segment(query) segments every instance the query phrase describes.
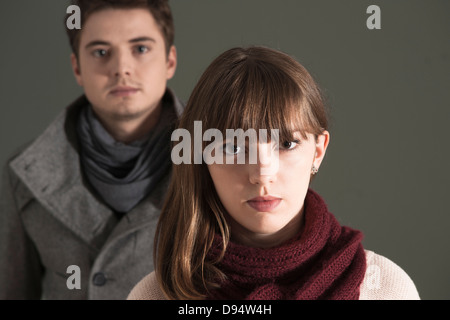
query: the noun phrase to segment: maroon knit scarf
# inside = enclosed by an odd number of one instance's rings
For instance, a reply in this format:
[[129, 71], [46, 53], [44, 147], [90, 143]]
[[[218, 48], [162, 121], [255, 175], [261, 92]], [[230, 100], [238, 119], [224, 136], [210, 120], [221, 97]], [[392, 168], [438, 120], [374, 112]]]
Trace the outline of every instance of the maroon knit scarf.
[[[297, 236], [279, 246], [267, 249], [247, 247], [230, 242], [228, 246], [223, 260], [219, 263], [219, 267], [227, 277], [219, 289], [210, 292], [209, 299], [246, 299], [251, 300], [268, 299], [286, 299], [290, 300], [315, 299], [358, 299], [360, 285], [364, 277], [366, 268], [365, 253], [361, 243], [362, 232], [340, 225], [333, 215], [329, 212], [323, 199], [315, 192], [310, 189], [306, 195], [304, 207], [305, 221], [303, 232]], [[208, 256], [213, 257], [218, 255], [222, 246], [221, 238], [217, 235]]]

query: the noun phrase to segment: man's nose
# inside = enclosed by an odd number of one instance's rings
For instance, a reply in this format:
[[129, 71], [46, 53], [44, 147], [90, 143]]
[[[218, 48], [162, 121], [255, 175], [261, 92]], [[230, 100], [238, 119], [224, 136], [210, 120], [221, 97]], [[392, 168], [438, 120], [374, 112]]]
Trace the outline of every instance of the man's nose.
[[111, 67], [112, 75], [116, 77], [122, 77], [129, 76], [131, 75], [132, 65], [131, 57], [126, 52], [118, 51], [112, 60], [112, 65]]

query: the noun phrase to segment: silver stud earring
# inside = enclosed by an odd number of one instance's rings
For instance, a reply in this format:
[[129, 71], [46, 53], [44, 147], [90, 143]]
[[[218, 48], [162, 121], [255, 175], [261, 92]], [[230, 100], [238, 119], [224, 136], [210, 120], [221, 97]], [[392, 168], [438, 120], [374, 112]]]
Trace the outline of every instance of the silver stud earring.
[[316, 165], [313, 165], [311, 171], [312, 175], [315, 175], [318, 171], [318, 169], [314, 166]]

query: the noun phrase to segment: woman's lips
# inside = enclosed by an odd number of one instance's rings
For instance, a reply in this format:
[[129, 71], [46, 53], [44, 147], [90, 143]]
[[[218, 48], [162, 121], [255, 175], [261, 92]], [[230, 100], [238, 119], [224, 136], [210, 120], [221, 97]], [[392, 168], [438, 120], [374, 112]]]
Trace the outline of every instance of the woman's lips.
[[271, 196], [265, 196], [263, 197], [259, 197], [253, 198], [247, 201], [248, 205], [252, 207], [254, 209], [260, 212], [269, 212], [273, 210], [280, 204], [282, 199], [280, 198], [275, 197]]

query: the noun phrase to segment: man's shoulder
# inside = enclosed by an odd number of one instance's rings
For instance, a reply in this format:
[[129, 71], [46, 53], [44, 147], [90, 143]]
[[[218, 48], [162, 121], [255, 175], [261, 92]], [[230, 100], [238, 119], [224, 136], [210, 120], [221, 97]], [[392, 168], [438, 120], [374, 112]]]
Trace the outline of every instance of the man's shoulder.
[[361, 286], [360, 300], [416, 300], [420, 299], [419, 295], [413, 281], [409, 276], [402, 268], [392, 261], [385, 257], [368, 250], [365, 250], [366, 254], [366, 261], [367, 265], [365, 277]]
[[21, 145], [12, 153], [7, 162], [11, 163], [15, 161], [19, 158], [29, 157], [37, 153], [39, 154], [47, 151], [48, 145], [57, 145], [61, 143], [65, 143], [68, 141], [66, 132], [67, 121], [74, 122], [80, 106], [86, 103], [87, 101], [84, 95], [78, 98], [72, 103], [61, 110], [39, 135], [27, 142]]
[[[54, 172], [58, 165], [62, 162], [70, 162], [74, 160], [77, 153], [72, 142], [70, 140], [70, 134], [66, 131], [75, 129], [76, 115], [81, 105], [87, 101], [85, 97], [81, 96], [68, 106], [62, 109], [45, 129], [35, 138], [19, 146], [9, 157], [6, 162], [4, 169], [14, 173], [20, 180], [32, 180], [33, 176], [39, 175], [44, 172]], [[30, 174], [34, 171], [34, 175]], [[73, 127], [68, 129], [67, 127]]]

